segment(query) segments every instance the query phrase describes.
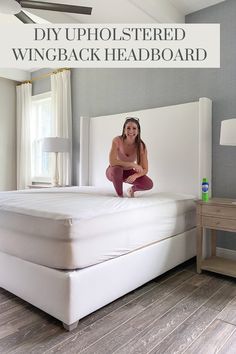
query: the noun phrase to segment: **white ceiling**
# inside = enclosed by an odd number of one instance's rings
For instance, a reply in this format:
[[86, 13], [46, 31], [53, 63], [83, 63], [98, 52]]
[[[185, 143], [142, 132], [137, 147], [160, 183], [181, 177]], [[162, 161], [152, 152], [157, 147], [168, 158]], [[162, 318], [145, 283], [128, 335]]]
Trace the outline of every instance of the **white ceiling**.
[[[50, 2], [86, 6], [91, 6], [93, 9], [91, 16], [55, 12], [39, 10], [30, 10], [30, 12], [47, 21], [54, 23], [165, 23], [184, 22], [185, 15], [219, 3], [226, 0], [50, 0]], [[19, 20], [12, 15], [0, 15], [0, 23], [19, 23]], [[38, 23], [43, 21], [37, 20]], [[47, 2], [48, 0], [40, 0]]]

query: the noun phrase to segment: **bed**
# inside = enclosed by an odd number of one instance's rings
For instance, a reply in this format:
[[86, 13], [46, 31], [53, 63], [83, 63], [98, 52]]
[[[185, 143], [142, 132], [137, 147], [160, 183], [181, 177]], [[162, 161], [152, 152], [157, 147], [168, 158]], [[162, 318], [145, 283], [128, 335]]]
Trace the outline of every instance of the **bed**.
[[[200, 178], [207, 176], [211, 182], [211, 101], [207, 98], [202, 98], [196, 102], [101, 117], [81, 118], [80, 143], [80, 186], [73, 187], [4, 192], [0, 193], [0, 285], [4, 288], [62, 321], [65, 328], [71, 330], [75, 328], [81, 318], [145, 283], [195, 255], [196, 220], [194, 200], [200, 196]], [[137, 198], [132, 199], [116, 197], [110, 183], [106, 180], [104, 172], [107, 164], [107, 157], [112, 137], [120, 134], [120, 130], [125, 116], [135, 116], [140, 118], [143, 139], [147, 145], [149, 154], [150, 176], [154, 182], [154, 190], [146, 193], [138, 193]]]

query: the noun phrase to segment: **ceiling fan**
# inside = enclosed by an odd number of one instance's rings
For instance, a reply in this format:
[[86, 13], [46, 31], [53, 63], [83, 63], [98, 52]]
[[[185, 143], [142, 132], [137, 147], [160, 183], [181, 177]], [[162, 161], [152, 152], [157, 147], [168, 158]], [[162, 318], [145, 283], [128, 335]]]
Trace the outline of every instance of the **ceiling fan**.
[[62, 4], [53, 3], [40, 1], [22, 0], [0, 0], [0, 13], [7, 14], [11, 14], [15, 15], [18, 19], [24, 23], [36, 23], [23, 11], [21, 10], [26, 9], [35, 9], [55, 11], [73, 13], [80, 14], [91, 15], [92, 9], [91, 7], [78, 6], [74, 5]]

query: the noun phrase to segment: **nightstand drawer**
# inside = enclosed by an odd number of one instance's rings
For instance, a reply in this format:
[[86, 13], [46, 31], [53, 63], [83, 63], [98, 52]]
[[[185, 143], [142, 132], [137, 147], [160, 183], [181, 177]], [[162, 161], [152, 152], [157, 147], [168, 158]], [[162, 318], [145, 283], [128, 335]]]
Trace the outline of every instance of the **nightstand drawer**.
[[215, 229], [223, 230], [223, 229], [227, 230], [231, 230], [235, 231], [236, 229], [236, 219], [230, 219], [218, 218], [203, 216], [202, 219], [202, 226], [205, 227]]
[[[201, 273], [202, 270], [206, 270], [230, 276], [236, 277], [236, 262], [227, 259], [221, 258], [216, 255], [216, 243], [218, 230], [229, 231], [223, 236], [227, 238], [229, 233], [236, 232], [236, 200], [228, 198], [211, 198], [207, 203], [201, 200], [197, 201], [197, 272]], [[209, 229], [210, 232], [206, 232], [206, 236], [211, 238], [206, 251], [204, 252], [205, 243], [204, 242], [204, 229]], [[206, 252], [208, 257], [204, 258]]]
[[218, 217], [223, 217], [236, 218], [236, 208], [234, 207], [221, 206], [207, 205], [202, 205], [202, 214], [206, 215], [210, 215]]

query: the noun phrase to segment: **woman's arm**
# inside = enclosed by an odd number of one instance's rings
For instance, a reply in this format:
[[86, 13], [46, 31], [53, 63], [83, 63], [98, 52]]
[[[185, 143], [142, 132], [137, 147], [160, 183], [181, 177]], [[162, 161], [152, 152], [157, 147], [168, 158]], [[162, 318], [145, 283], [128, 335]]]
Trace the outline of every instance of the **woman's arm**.
[[138, 171], [134, 174], [130, 176], [126, 179], [126, 182], [131, 183], [132, 183], [138, 178], [142, 176], [147, 174], [148, 172], [148, 165], [147, 150], [145, 147], [142, 152], [141, 150], [141, 159], [140, 164], [142, 168], [142, 171], [138, 172]]
[[140, 155], [141, 159], [140, 164], [143, 170], [142, 172], [138, 173], [137, 172], [138, 177], [140, 177], [147, 174], [148, 172], [148, 162], [147, 151], [146, 146], [145, 149], [144, 147], [142, 151], [141, 149], [141, 157]]
[[117, 143], [113, 140], [112, 145], [109, 156], [109, 160], [110, 166], [120, 166], [132, 169], [132, 168], [136, 170], [141, 172], [142, 170], [142, 169], [141, 165], [136, 164], [135, 162], [131, 162], [119, 160], [117, 158], [117, 148], [118, 150]]

